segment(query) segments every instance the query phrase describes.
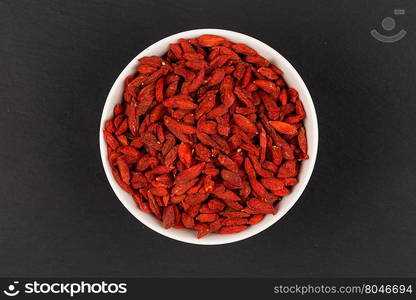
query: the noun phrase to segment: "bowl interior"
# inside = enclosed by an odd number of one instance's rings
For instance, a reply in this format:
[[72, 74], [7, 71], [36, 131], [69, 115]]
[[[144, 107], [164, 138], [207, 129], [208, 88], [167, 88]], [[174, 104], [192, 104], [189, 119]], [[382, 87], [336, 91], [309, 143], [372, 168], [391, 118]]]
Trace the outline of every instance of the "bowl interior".
[[[209, 245], [222, 244], [238, 241], [254, 235], [267, 228], [280, 219], [295, 203], [307, 185], [315, 163], [318, 143], [318, 127], [316, 114], [312, 100], [308, 90], [302, 79], [290, 63], [275, 50], [258, 40], [243, 34], [231, 31], [215, 29], [198, 29], [175, 34], [159, 41], [144, 50], [131, 61], [120, 74], [112, 87], [106, 100], [101, 120], [99, 137], [101, 156], [106, 175], [114, 192], [126, 208], [139, 220], [148, 227], [161, 234], [174, 239], [189, 243]], [[170, 43], [174, 43], [180, 38], [193, 38], [203, 34], [213, 34], [220, 35], [236, 43], [245, 43], [254, 49], [261, 55], [280, 68], [284, 73], [284, 78], [289, 86], [298, 90], [299, 96], [303, 103], [306, 114], [304, 122], [308, 143], [308, 154], [310, 158], [302, 163], [299, 174], [299, 182], [292, 190], [290, 194], [286, 196], [277, 204], [278, 210], [276, 215], [268, 215], [259, 223], [239, 233], [228, 235], [210, 234], [201, 239], [197, 239], [194, 231], [186, 229], [164, 229], [161, 224], [153, 215], [142, 212], [137, 206], [131, 196], [120, 187], [113, 177], [107, 157], [107, 149], [103, 136], [104, 122], [113, 117], [113, 109], [114, 105], [121, 102], [124, 85], [124, 79], [129, 75], [134, 74], [139, 58], [152, 55], [161, 56], [167, 52]]]

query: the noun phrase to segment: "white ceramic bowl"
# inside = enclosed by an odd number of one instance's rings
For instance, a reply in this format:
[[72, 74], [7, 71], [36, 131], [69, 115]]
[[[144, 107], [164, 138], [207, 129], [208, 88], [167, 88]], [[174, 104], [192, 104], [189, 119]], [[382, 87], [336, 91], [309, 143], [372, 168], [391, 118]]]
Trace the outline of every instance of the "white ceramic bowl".
[[[275, 50], [261, 41], [246, 35], [232, 31], [216, 29], [198, 29], [183, 32], [169, 36], [153, 44], [140, 53], [125, 67], [112, 86], [105, 103], [101, 119], [99, 138], [101, 157], [106, 175], [111, 186], [118, 198], [131, 214], [148, 227], [157, 232], [170, 238], [184, 242], [205, 245], [211, 245], [224, 244], [239, 241], [255, 235], [269, 227], [283, 217], [299, 198], [307, 185], [313, 170], [316, 158], [318, 145], [318, 127], [316, 114], [311, 96], [304, 82], [292, 65], [281, 55]], [[151, 214], [143, 213], [137, 206], [132, 197], [119, 186], [113, 176], [107, 157], [107, 150], [103, 135], [104, 123], [113, 116], [113, 107], [122, 100], [123, 86], [124, 79], [128, 76], [135, 73], [139, 58], [152, 55], [160, 56], [166, 53], [170, 43], [175, 43], [180, 38], [194, 38], [203, 34], [212, 34], [222, 36], [236, 43], [245, 43], [278, 67], [284, 72], [284, 78], [289, 86], [297, 90], [302, 101], [306, 112], [304, 123], [307, 135], [309, 159], [302, 162], [299, 174], [299, 182], [292, 190], [290, 194], [284, 197], [278, 204], [278, 211], [276, 215], [268, 215], [259, 223], [239, 233], [228, 235], [210, 234], [200, 239], [196, 239], [196, 232], [188, 229], [164, 229], [159, 221]]]

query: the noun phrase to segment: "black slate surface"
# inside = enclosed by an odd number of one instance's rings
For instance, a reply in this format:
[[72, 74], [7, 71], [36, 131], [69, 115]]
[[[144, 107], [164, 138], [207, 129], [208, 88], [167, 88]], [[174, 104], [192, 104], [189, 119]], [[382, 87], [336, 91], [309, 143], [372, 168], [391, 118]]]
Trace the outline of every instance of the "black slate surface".
[[[0, 146], [0, 276], [62, 276], [251, 277], [416, 276], [415, 171], [416, 164], [414, 127], [416, 107], [415, 94], [416, 2], [412, 1], [162, 1], [14, 1], [0, 1]], [[220, 28], [238, 31], [256, 37], [276, 49], [292, 63], [304, 79], [314, 99], [320, 128], [320, 140], [317, 164], [309, 185], [296, 205], [283, 219], [266, 231], [245, 241], [223, 246], [194, 246], [168, 239], [148, 229], [134, 218], [119, 202], [106, 180], [99, 156], [98, 129], [101, 112], [109, 89], [123, 67], [144, 48], [170, 34], [195, 28]], [[380, 21], [390, 15], [398, 22], [395, 32], [403, 28], [409, 32], [404, 39], [394, 44], [383, 44], [373, 39], [368, 32], [374, 27], [383, 33]], [[405, 16], [392, 16], [395, 8], [406, 9]]]

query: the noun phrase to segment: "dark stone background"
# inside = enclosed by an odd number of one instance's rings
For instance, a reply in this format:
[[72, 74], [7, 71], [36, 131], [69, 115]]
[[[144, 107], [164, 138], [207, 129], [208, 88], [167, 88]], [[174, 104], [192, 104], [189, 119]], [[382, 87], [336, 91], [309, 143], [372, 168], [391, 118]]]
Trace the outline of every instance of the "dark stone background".
[[[14, 1], [0, 1], [0, 97], [1, 101], [0, 118], [0, 276], [33, 276], [248, 277], [416, 276], [415, 171], [416, 163], [415, 108], [416, 1], [225, 1], [143, 1]], [[320, 127], [320, 143], [316, 167], [308, 187], [295, 207], [279, 222], [266, 231], [245, 241], [223, 246], [194, 246], [168, 239], [148, 229], [134, 218], [119, 202], [106, 180], [99, 156], [98, 137], [99, 120], [108, 91], [123, 67], [145, 47], [173, 33], [196, 28], [220, 28], [238, 31], [260, 39], [280, 52], [292, 63], [304, 79], [314, 99]], [[393, 16], [393, 8], [406, 8], [406, 16], [396, 16], [397, 29], [407, 29], [408, 35], [396, 44], [383, 44], [370, 37], [369, 30], [375, 28], [382, 32], [380, 22], [384, 17]]]

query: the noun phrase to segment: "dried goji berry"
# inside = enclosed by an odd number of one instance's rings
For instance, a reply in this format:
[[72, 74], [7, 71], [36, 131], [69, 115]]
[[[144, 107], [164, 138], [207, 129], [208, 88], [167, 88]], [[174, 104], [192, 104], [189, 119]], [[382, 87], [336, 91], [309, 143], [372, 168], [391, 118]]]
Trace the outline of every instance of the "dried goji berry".
[[255, 50], [248, 46], [244, 44], [240, 43], [241, 44], [236, 44], [232, 45], [232, 49], [236, 52], [240, 54], [242, 54], [252, 56], [257, 55], [257, 53]]
[[202, 223], [208, 222], [212, 222], [216, 221], [219, 217], [217, 214], [200, 214], [195, 218], [200, 222], [204, 222]]
[[219, 45], [225, 42], [225, 38], [215, 35], [207, 34], [203, 34], [205, 35], [201, 35], [198, 39], [200, 46], [205, 47], [212, 47], [218, 45]]
[[221, 172], [221, 177], [226, 181], [230, 183], [236, 188], [241, 188], [242, 186], [242, 180], [240, 176], [240, 175], [237, 174], [232, 172], [225, 169], [224, 168]]
[[189, 168], [188, 168], [176, 175], [175, 182], [177, 184], [183, 183], [193, 179], [196, 177], [200, 176], [199, 175], [202, 171], [205, 165], [204, 161], [203, 163], [197, 164]]
[[298, 141], [299, 146], [303, 153], [307, 154], [307, 142], [306, 135], [304, 127], [299, 128]]
[[268, 214], [275, 214], [276, 212], [275, 208], [269, 203], [266, 202], [255, 198], [251, 198], [247, 203], [249, 207], [250, 208], [259, 213]]
[[233, 117], [233, 121], [244, 131], [248, 133], [252, 133], [257, 134], [258, 132], [257, 128], [249, 119], [242, 115], [238, 114], [234, 114]]
[[296, 161], [294, 160], [287, 160], [281, 165], [278, 172], [278, 176], [279, 178], [294, 177], [297, 175], [297, 168]]
[[183, 225], [187, 228], [193, 228], [195, 224], [194, 225], [194, 221], [193, 218], [188, 215], [189, 214], [184, 213], [183, 212], [181, 217]]
[[173, 226], [175, 222], [175, 213], [173, 204], [165, 207], [164, 206], [162, 219], [163, 225], [166, 229], [167, 229]]
[[129, 167], [127, 163], [123, 157], [119, 157], [117, 160], [117, 165], [122, 179], [126, 184], [130, 184], [130, 174]]
[[192, 163], [193, 158], [192, 157], [192, 149], [190, 144], [186, 143], [183, 143], [179, 145], [178, 150], [178, 157], [187, 168], [190, 168]]
[[295, 135], [297, 134], [297, 130], [296, 126], [293, 125], [285, 122], [277, 121], [270, 121], [270, 125], [272, 125], [279, 133], [291, 135]]
[[244, 225], [238, 225], [236, 226], [229, 226], [223, 227], [217, 231], [217, 233], [222, 234], [230, 234], [237, 233], [246, 229], [248, 227]]
[[252, 224], [250, 225], [256, 224], [263, 220], [264, 216], [263, 214], [259, 214], [252, 216], [247, 222], [247, 224]]
[[235, 217], [231, 217], [226, 219], [221, 223], [225, 226], [242, 225], [246, 224], [248, 221], [248, 220], [244, 218]]
[[153, 56], [140, 58], [136, 73], [125, 78], [122, 102], [114, 106], [112, 119], [105, 122], [103, 136], [107, 146], [107, 156], [115, 179], [120, 186], [131, 195], [141, 211], [153, 213], [162, 223], [165, 228], [189, 228], [197, 231], [198, 239], [211, 232], [223, 234], [237, 233], [262, 220], [266, 214], [276, 214], [275, 204], [297, 184], [300, 161], [307, 159], [307, 135], [303, 124], [306, 114], [297, 91], [288, 85], [282, 76], [283, 72], [248, 45], [232, 42], [220, 36], [208, 34], [189, 39], [182, 38], [170, 45], [167, 53], [161, 57]]
[[176, 108], [185, 109], [194, 109], [198, 107], [192, 100], [192, 98], [187, 95], [178, 95], [169, 98], [163, 101], [163, 105], [166, 107]]
[[231, 171], [237, 174], [239, 169], [237, 164], [231, 159], [226, 155], [224, 154], [220, 154], [218, 157], [218, 162], [226, 168]]

